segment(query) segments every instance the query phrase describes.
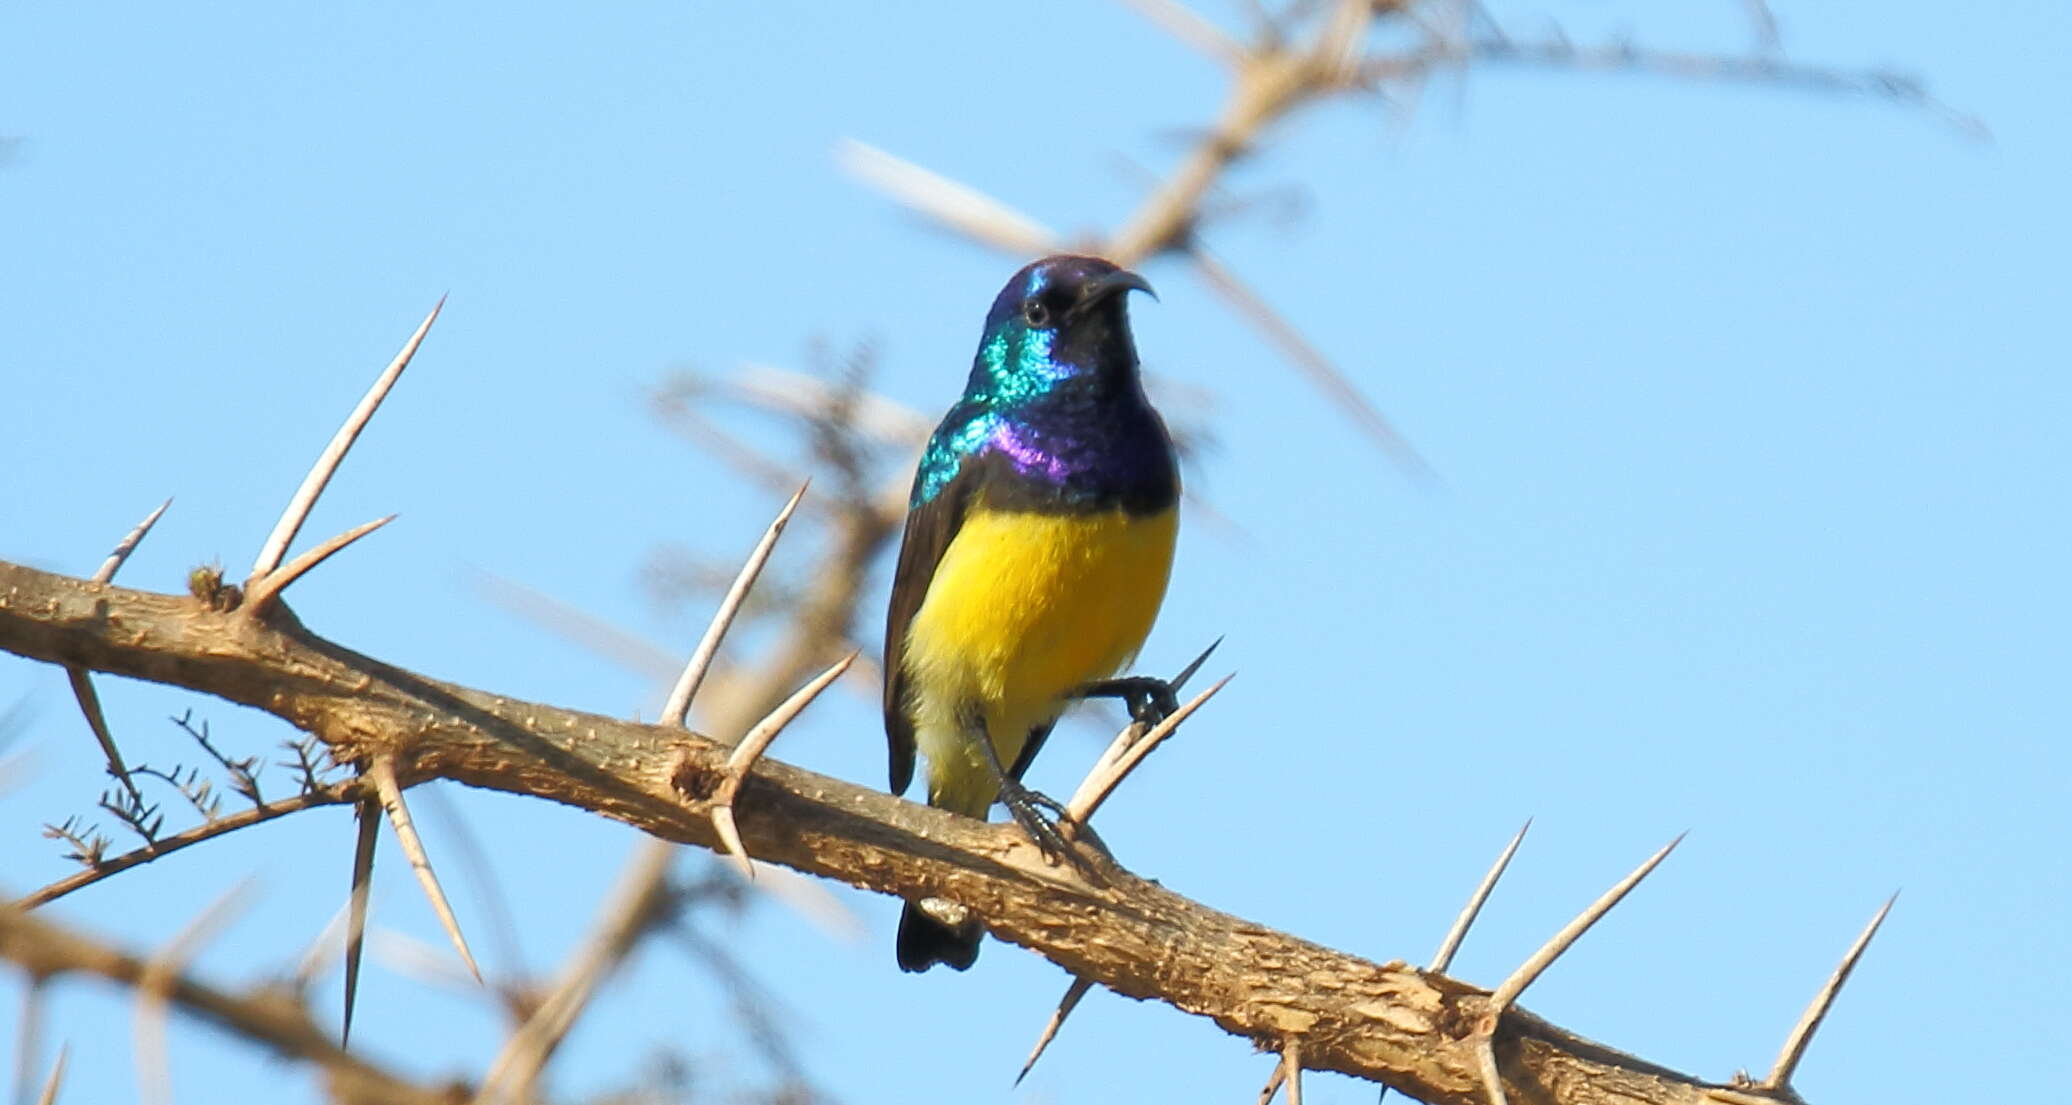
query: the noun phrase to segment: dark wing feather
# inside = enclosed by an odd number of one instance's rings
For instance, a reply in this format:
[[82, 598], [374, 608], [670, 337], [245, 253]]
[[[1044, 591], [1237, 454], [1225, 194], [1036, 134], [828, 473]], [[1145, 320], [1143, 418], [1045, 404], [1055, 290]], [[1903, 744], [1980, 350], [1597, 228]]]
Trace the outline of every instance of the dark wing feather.
[[913, 723], [905, 698], [904, 641], [909, 623], [922, 604], [943, 554], [961, 526], [984, 464], [967, 460], [956, 476], [928, 502], [910, 510], [906, 522], [889, 604], [884, 651], [885, 692], [884, 715], [889, 748], [890, 788], [893, 794], [903, 793], [913, 778], [916, 753]]
[[1017, 781], [1021, 781], [1036, 755], [1047, 739], [1056, 723], [1054, 718], [1049, 722], [1036, 727], [1031, 730], [1009, 771], [1009, 777]]

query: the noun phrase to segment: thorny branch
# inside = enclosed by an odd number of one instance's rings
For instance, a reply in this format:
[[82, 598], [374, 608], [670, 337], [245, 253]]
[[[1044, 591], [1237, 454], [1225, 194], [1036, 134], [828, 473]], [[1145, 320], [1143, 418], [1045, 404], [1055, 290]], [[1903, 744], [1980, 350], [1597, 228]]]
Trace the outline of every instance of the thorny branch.
[[[758, 859], [905, 898], [946, 897], [975, 910], [997, 937], [1035, 950], [1081, 978], [1212, 1018], [1227, 1030], [1276, 1048], [1299, 1036], [1302, 1066], [1375, 1079], [1421, 1099], [1448, 1105], [1481, 1100], [1478, 1043], [1498, 1049], [1507, 1088], [1521, 1100], [1704, 1103], [1716, 1092], [1757, 1093], [1691, 1078], [1584, 1040], [1512, 1007], [1489, 1036], [1476, 1032], [1490, 999], [1474, 986], [1396, 964], [1372, 964], [1221, 913], [1113, 868], [1096, 887], [1065, 868], [1049, 867], [1013, 828], [961, 818], [764, 758], [743, 787], [736, 820], [748, 851]], [[266, 710], [322, 738], [341, 761], [391, 758], [402, 786], [439, 778], [563, 802], [617, 819], [662, 838], [712, 848], [719, 842], [705, 810], [732, 748], [696, 733], [561, 710], [441, 682], [382, 663], [311, 634], [282, 606], [260, 619], [212, 610], [190, 598], [125, 591], [0, 562], [0, 648], [24, 656], [182, 686]]]
[[1208, 285], [1232, 304], [1408, 475], [1425, 482], [1433, 473], [1408, 440], [1376, 409], [1336, 362], [1302, 335], [1301, 330], [1205, 251], [1200, 233], [1219, 206], [1215, 193], [1234, 167], [1252, 156], [1279, 126], [1310, 107], [1355, 96], [1409, 101], [1437, 73], [1463, 71], [1480, 64], [1526, 64], [1574, 72], [1638, 72], [1691, 80], [1758, 84], [1819, 94], [1862, 95], [1928, 113], [1970, 135], [1984, 136], [1981, 122], [1936, 100], [1915, 77], [1883, 70], [1859, 71], [1789, 61], [1780, 56], [1775, 22], [1766, 4], [1752, 0], [1747, 9], [1758, 50], [1747, 55], [1649, 49], [1625, 42], [1580, 47], [1559, 37], [1528, 41], [1509, 35], [1478, 0], [1357, 0], [1291, 5], [1279, 13], [1260, 12], [1251, 41], [1243, 43], [1175, 0], [1124, 0], [1183, 44], [1214, 59], [1230, 76], [1224, 105], [1174, 166], [1112, 231], [1065, 237], [1007, 203], [951, 178], [855, 140], [838, 146], [837, 158], [850, 172], [917, 213], [984, 247], [1021, 256], [1072, 248], [1100, 254], [1128, 267], [1162, 255], [1181, 255]]

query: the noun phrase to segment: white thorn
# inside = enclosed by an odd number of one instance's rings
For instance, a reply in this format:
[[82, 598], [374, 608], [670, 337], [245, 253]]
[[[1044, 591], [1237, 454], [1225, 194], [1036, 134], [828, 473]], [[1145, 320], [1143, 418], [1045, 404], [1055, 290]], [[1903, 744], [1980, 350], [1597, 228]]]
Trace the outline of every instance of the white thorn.
[[802, 484], [768, 527], [737, 575], [663, 707], [659, 724], [686, 727], [690, 707], [727, 632], [773, 551], [776, 543], [810, 485], [810, 479]]
[[841, 167], [899, 203], [980, 242], [1012, 254], [1032, 256], [1058, 252], [1060, 237], [1044, 225], [986, 194], [865, 143], [846, 138], [837, 144], [834, 156]]
[[1532, 823], [1529, 817], [1502, 852], [1456, 918], [1432, 959], [1429, 970], [1436, 973], [1443, 973], [1449, 969], [1452, 959], [1497, 883], [1505, 872]]
[[382, 518], [362, 524], [330, 538], [299, 556], [284, 566], [250, 583], [246, 591], [241, 609], [250, 616], [259, 614], [290, 585], [329, 558], [353, 543], [395, 520], [398, 515], [391, 514]]
[[804, 709], [851, 666], [861, 653], [853, 651], [796, 691], [749, 730], [730, 754], [723, 768], [722, 778], [711, 799], [709, 816], [722, 843], [746, 878], [754, 879], [754, 869], [734, 822], [732, 807], [742, 785], [753, 766], [774, 740]]
[[248, 582], [256, 582], [280, 566], [288, 548], [347, 453], [411, 360], [443, 307], [445, 300], [443, 295], [397, 355], [378, 378], [331, 440], [296, 492], [264, 544], [255, 562]]
[[118, 544], [92, 577], [93, 582], [102, 583], [110, 582], [127, 559], [165, 513], [173, 500], [169, 497], [127, 534]]
[[1877, 912], [1845, 955], [1836, 969], [1806, 1009], [1790, 1034], [1769, 1076], [1762, 1085], [1767, 1089], [1779, 1090], [1787, 1088], [1812, 1039], [1858, 962], [1894, 905], [1898, 896], [1896, 892]]
[[1500, 984], [1488, 1001], [1492, 1019], [1500, 1016], [1537, 977], [1661, 863], [1682, 840], [1684, 835], [1680, 834], [1593, 903], [1561, 930]]
[[1185, 720], [1231, 681], [1233, 673], [1207, 688], [1164, 719], [1141, 738], [1132, 743], [1104, 771], [1099, 763], [1082, 783], [1066, 806], [1066, 820], [1084, 825], [1126, 777]]
[[367, 773], [374, 780], [381, 802], [396, 833], [400, 847], [411, 866], [438, 919], [476, 982], [482, 982], [482, 975], [462, 933], [456, 917], [432, 867], [404, 800], [391, 757], [376, 755]]

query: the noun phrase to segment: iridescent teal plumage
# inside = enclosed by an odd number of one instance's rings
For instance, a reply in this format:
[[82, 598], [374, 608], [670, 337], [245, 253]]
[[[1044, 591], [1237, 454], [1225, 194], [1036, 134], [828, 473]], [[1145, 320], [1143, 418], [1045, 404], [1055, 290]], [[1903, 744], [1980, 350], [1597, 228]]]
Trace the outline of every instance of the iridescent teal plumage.
[[[1047, 486], [1056, 506], [1103, 507], [1125, 499], [1137, 510], [1167, 507], [1178, 489], [1166, 432], [1143, 395], [1122, 292], [1149, 288], [1137, 277], [1095, 258], [1057, 257], [1028, 266], [1002, 289], [989, 314], [964, 394], [930, 438], [917, 472], [909, 506], [916, 509], [934, 500], [968, 462], [997, 456], [1011, 463], [1018, 475]], [[1048, 325], [1031, 324], [1031, 304], [1049, 314]]]

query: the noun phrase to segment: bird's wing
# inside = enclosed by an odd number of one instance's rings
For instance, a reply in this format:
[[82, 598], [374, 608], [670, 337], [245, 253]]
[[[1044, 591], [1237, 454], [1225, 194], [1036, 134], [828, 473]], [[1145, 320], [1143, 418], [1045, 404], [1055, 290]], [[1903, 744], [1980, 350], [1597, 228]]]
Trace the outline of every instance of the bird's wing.
[[980, 483], [985, 464], [967, 458], [955, 477], [926, 503], [909, 510], [897, 564], [888, 612], [883, 664], [885, 675], [884, 714], [889, 750], [890, 787], [893, 794], [903, 793], [911, 782], [915, 765], [916, 748], [910, 704], [905, 701], [907, 676], [904, 670], [904, 641], [909, 624], [922, 605], [943, 554], [960, 528], [973, 495]]
[[1051, 721], [1033, 728], [1022, 746], [1008, 772], [1010, 778], [1020, 782], [1036, 755], [1047, 739], [1056, 723], [1054, 717]]

